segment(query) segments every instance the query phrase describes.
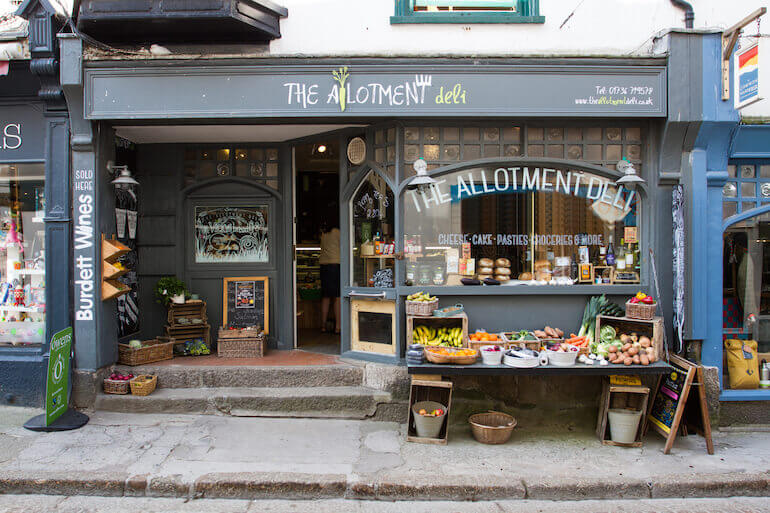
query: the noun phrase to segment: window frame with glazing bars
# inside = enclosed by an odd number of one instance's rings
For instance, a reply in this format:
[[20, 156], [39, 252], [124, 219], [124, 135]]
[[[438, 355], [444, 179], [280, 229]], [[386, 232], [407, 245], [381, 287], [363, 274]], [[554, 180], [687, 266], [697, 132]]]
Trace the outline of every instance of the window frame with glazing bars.
[[[514, 24], [518, 23], [539, 24], [545, 23], [545, 17], [540, 15], [539, 6], [539, 0], [516, 0], [516, 12], [494, 11], [441, 11], [421, 12], [415, 11], [415, 0], [395, 0], [395, 14], [390, 19], [391, 24], [435, 23], [444, 24], [458, 23], [463, 24], [486, 24], [507, 23]], [[445, 0], [445, 4], [451, 4], [453, 0]], [[485, 2], [481, 0], [477, 3], [481, 6]]]

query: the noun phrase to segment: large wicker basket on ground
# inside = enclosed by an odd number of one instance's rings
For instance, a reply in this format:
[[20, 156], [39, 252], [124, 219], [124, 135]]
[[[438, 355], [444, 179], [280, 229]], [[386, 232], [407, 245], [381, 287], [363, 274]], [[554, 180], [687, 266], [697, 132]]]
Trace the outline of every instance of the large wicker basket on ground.
[[217, 354], [219, 357], [240, 358], [256, 358], [264, 356], [264, 352], [265, 338], [264, 331], [252, 329], [235, 329], [233, 330], [221, 328], [219, 330], [217, 344]]
[[175, 342], [175, 338], [161, 337], [156, 337], [155, 339], [143, 341], [142, 348], [136, 349], [131, 348], [128, 344], [118, 344], [119, 355], [118, 356], [118, 363], [131, 366], [135, 366], [174, 358], [173, 357], [173, 346]]
[[510, 438], [513, 430], [517, 423], [515, 418], [507, 414], [494, 411], [490, 411], [486, 413], [480, 413], [472, 415], [469, 418], [474, 438], [481, 443], [490, 444], [502, 444], [507, 442]]

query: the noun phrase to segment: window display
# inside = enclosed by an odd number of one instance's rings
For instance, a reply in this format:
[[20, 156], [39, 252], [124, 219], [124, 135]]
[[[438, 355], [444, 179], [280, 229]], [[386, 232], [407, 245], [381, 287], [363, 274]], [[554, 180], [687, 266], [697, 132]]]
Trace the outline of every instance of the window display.
[[555, 169], [538, 165], [512, 166], [508, 165], [474, 167], [432, 176], [437, 181], [432, 185], [404, 192], [404, 224], [405, 284], [414, 286], [475, 284], [480, 283], [510, 285], [550, 285], [640, 283], [639, 235], [637, 223], [639, 202], [636, 192], [614, 184], [611, 179], [577, 169]]
[[351, 238], [353, 244], [351, 263], [351, 285], [357, 287], [366, 287], [389, 288], [393, 287], [395, 254], [394, 231], [394, 195], [383, 177], [374, 172], [370, 172], [366, 179], [362, 182], [353, 198]]
[[249, 207], [195, 206], [195, 234], [196, 240], [195, 263], [264, 263], [269, 261], [268, 225], [268, 205], [258, 205]]
[[0, 346], [38, 346], [43, 344], [45, 337], [45, 314], [46, 310], [45, 287], [45, 256], [44, 217], [45, 205], [43, 164], [12, 164], [0, 166]]

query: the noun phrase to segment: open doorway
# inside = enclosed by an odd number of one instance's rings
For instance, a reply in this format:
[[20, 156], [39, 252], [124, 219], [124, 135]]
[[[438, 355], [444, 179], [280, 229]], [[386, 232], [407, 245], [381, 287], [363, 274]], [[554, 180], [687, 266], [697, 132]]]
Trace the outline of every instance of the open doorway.
[[295, 189], [296, 221], [295, 230], [296, 252], [296, 283], [297, 347], [305, 350], [333, 354], [340, 354], [340, 295], [339, 188], [339, 145], [337, 141], [319, 139], [316, 143], [297, 145], [295, 149]]

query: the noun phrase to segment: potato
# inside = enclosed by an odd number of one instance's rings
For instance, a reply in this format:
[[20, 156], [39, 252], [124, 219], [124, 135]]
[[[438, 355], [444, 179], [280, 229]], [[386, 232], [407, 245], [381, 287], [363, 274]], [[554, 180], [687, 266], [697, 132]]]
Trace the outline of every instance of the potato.
[[621, 334], [619, 338], [624, 345], [630, 341], [630, 337], [626, 334]]
[[650, 361], [647, 355], [645, 354], [641, 354], [640, 359], [640, 363], [643, 365], [649, 365]]
[[650, 363], [655, 363], [658, 359], [657, 355], [654, 353], [649, 357]]
[[624, 365], [629, 366], [633, 363], [633, 359], [628, 357], [623, 360]]
[[641, 360], [640, 361], [640, 357], [637, 353], [636, 355], [634, 355], [632, 359], [634, 364], [639, 364]]
[[651, 346], [651, 341], [648, 337], [644, 336], [642, 336], [641, 338], [640, 336], [639, 342], [641, 346], [646, 348]]
[[622, 346], [622, 350], [623, 352], [627, 352], [632, 346], [632, 344], [631, 343], [627, 343]]
[[635, 347], [632, 346], [632, 347], [628, 349], [628, 352], [629, 356], [633, 356], [632, 357], [638, 354], [639, 350]]
[[610, 354], [617, 353], [617, 347], [615, 346], [609, 346], [608, 349], [608, 351]]

